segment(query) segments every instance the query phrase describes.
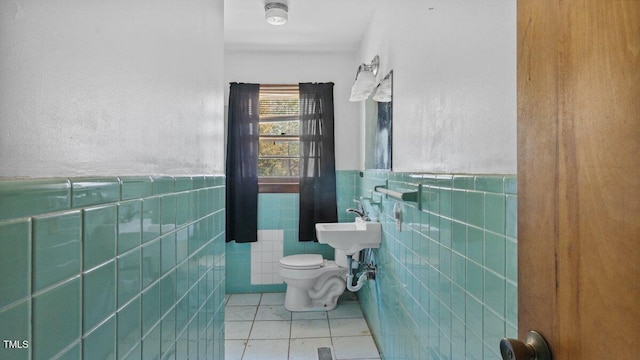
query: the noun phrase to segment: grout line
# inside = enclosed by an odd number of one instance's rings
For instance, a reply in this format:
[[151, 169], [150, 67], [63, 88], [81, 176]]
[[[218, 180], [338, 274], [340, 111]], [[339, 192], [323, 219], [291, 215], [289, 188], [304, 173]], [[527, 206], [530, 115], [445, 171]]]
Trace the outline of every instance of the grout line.
[[287, 354], [287, 358], [288, 360], [291, 356], [291, 347], [292, 333], [293, 323], [292, 314], [291, 316], [289, 333], [288, 346]]

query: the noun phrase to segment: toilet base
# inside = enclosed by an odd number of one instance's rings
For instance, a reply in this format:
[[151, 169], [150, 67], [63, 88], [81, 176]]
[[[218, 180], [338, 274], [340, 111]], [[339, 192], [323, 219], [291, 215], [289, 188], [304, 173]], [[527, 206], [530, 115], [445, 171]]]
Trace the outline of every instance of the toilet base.
[[306, 289], [288, 285], [286, 290], [284, 307], [288, 310], [294, 312], [330, 311], [336, 308], [338, 298], [343, 294], [346, 289], [346, 283], [341, 277], [333, 277], [330, 284], [327, 284], [328, 288], [322, 290], [320, 295], [316, 289], [306, 290]]

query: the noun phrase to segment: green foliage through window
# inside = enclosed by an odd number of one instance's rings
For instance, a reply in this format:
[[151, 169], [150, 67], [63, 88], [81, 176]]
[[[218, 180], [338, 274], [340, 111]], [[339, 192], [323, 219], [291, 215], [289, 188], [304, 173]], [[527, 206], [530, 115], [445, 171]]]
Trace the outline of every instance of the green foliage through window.
[[299, 136], [300, 132], [299, 109], [299, 94], [297, 85], [261, 85], [259, 111], [260, 111], [258, 173], [259, 177], [288, 178], [293, 181], [297, 181], [299, 174], [299, 157], [300, 149]]

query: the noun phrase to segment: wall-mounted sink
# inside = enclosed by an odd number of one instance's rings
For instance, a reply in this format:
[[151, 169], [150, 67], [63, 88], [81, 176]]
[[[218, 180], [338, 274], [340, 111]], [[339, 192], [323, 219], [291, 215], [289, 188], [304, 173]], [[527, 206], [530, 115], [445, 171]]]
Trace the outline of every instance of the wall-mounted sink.
[[381, 224], [377, 222], [365, 221], [358, 218], [355, 222], [347, 223], [318, 223], [315, 225], [318, 242], [329, 245], [335, 249], [345, 253], [345, 255], [352, 255], [366, 248], [379, 248], [381, 241]]

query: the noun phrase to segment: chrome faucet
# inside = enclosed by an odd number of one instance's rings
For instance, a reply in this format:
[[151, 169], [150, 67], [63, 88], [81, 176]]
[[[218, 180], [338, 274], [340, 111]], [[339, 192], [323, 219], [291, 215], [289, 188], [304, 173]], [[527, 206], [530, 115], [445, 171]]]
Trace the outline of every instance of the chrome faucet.
[[348, 213], [354, 213], [359, 217], [364, 220], [369, 220], [364, 207], [361, 201], [355, 199], [353, 200], [358, 206], [358, 208], [347, 208], [346, 211]]

